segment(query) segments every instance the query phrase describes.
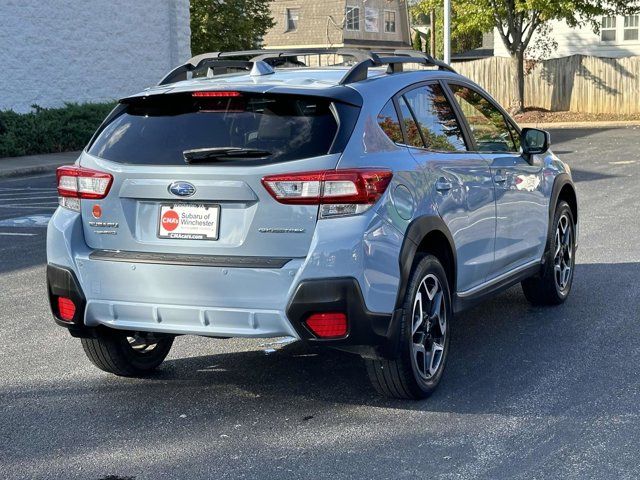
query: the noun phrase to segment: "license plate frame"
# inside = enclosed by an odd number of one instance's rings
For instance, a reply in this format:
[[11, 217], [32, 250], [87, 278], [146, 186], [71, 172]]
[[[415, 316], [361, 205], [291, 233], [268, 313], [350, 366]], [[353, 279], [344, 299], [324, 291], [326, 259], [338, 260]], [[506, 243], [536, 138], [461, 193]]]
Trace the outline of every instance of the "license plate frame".
[[[159, 239], [208, 241], [215, 241], [219, 240], [220, 226], [221, 208], [220, 204], [208, 203], [173, 202], [171, 203], [163, 203], [160, 205], [157, 223], [157, 236]], [[211, 211], [214, 217], [200, 219], [193, 217], [186, 220], [193, 222], [197, 221], [212, 222], [215, 229], [211, 232], [207, 232], [205, 227], [193, 231], [199, 227], [192, 225], [191, 231], [184, 232], [174, 230], [184, 230], [185, 222], [182, 212], [194, 215], [203, 215]], [[178, 218], [178, 222], [177, 226], [170, 230], [163, 227], [163, 218], [168, 211], [173, 211], [177, 213]], [[166, 224], [170, 227], [170, 222]]]

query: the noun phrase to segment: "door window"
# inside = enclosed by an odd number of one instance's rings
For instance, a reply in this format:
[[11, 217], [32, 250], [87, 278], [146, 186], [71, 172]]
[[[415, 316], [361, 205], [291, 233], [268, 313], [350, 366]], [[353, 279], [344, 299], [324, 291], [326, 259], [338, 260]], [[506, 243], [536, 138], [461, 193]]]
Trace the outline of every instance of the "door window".
[[449, 85], [466, 118], [476, 143], [477, 150], [483, 152], [519, 152], [519, 140], [512, 133], [512, 129], [499, 109], [486, 98], [474, 90], [460, 85]]
[[412, 146], [418, 146], [435, 151], [463, 151], [467, 150], [461, 128], [453, 109], [446, 97], [443, 90], [439, 84], [432, 84], [418, 87], [404, 94], [402, 98], [406, 103], [406, 108], [400, 108], [404, 119], [408, 118], [406, 111], [411, 113], [414, 118], [423, 139], [423, 145], [417, 145], [417, 138], [413, 139]]

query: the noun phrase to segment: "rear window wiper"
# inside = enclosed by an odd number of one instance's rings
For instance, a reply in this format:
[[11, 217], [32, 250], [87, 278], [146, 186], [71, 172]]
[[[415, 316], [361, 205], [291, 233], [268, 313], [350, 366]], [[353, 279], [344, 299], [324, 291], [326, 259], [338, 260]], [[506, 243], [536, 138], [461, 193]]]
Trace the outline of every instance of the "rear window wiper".
[[270, 151], [237, 147], [217, 147], [213, 148], [203, 148], [187, 150], [183, 152], [185, 162], [189, 164], [196, 163], [222, 161], [230, 159], [250, 159], [263, 158], [272, 155]]

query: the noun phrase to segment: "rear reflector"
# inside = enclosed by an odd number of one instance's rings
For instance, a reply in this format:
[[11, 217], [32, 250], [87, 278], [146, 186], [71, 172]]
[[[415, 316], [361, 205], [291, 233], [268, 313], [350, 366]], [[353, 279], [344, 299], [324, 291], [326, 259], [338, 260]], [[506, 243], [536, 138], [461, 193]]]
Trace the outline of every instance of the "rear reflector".
[[113, 177], [111, 174], [75, 166], [64, 166], [57, 169], [57, 179], [59, 202], [61, 206], [77, 211], [80, 209], [80, 203], [78, 199], [102, 199], [106, 197], [113, 181]]
[[192, 96], [195, 97], [239, 97], [243, 95], [240, 92], [234, 91], [197, 91], [192, 93]]
[[270, 194], [280, 203], [289, 204], [323, 205], [321, 211], [322, 217], [350, 215], [361, 213], [371, 206], [384, 194], [392, 178], [392, 172], [387, 170], [345, 169], [274, 175], [263, 177], [262, 183]]
[[62, 320], [69, 321], [73, 321], [76, 309], [75, 305], [71, 299], [64, 297], [58, 297], [58, 307], [59, 315]]
[[307, 326], [313, 334], [320, 338], [337, 338], [344, 337], [347, 333], [347, 316], [343, 313], [332, 312], [328, 313], [320, 313], [312, 314], [305, 322]]

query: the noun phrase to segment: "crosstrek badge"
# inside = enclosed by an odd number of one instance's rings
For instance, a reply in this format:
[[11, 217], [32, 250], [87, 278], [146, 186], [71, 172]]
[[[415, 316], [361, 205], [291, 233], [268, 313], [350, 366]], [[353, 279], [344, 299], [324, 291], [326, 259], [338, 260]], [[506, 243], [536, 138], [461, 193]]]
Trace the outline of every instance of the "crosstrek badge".
[[163, 238], [183, 240], [218, 240], [220, 209], [220, 205], [214, 204], [174, 203], [172, 204], [165, 204], [160, 206], [160, 214], [158, 224], [158, 237]]

